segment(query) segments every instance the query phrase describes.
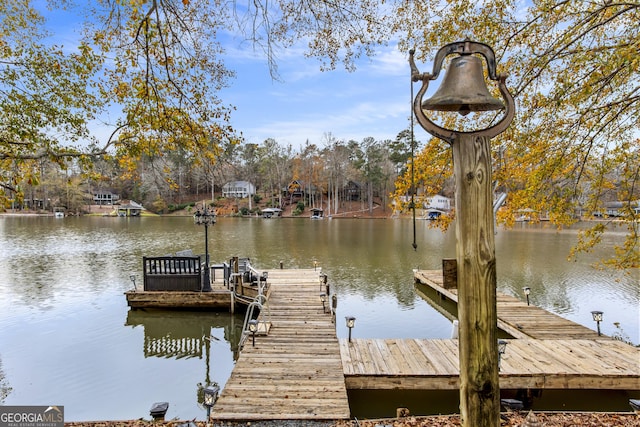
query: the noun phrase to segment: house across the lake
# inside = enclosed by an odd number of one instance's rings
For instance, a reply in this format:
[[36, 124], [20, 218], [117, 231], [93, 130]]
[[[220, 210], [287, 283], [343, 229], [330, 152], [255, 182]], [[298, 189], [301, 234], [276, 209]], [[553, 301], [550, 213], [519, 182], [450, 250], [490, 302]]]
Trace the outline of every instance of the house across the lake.
[[[605, 203], [605, 213], [607, 217], [618, 217], [625, 216], [625, 209], [628, 213], [629, 208], [634, 211], [636, 215], [640, 213], [640, 200], [637, 200], [629, 202], [623, 202], [619, 201], [609, 202]], [[598, 213], [594, 216], [600, 216]]]
[[120, 198], [118, 194], [113, 193], [109, 191], [97, 191], [93, 193], [93, 203], [96, 205], [112, 205], [117, 202]]
[[451, 209], [451, 199], [441, 195], [435, 195], [430, 197], [426, 198], [423, 204], [424, 211], [423, 218], [431, 220], [434, 220], [438, 218], [443, 214], [448, 213]]
[[247, 198], [251, 196], [255, 195], [255, 186], [251, 183], [247, 181], [231, 181], [222, 186], [222, 196], [228, 198]]
[[441, 195], [435, 195], [425, 199], [424, 205], [423, 205], [425, 209], [434, 209], [446, 212], [451, 209], [451, 199]]

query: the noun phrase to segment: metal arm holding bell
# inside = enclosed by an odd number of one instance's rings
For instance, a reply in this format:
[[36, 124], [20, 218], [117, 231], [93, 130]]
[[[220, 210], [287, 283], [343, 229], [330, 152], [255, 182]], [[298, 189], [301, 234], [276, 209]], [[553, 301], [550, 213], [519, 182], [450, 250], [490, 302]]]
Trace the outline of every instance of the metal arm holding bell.
[[[413, 106], [414, 113], [420, 125], [429, 133], [452, 144], [457, 134], [485, 136], [491, 138], [506, 130], [515, 115], [515, 104], [512, 96], [506, 87], [506, 75], [496, 75], [496, 68], [495, 55], [491, 47], [482, 43], [466, 40], [461, 42], [455, 42], [444, 46], [437, 52], [434, 62], [433, 73], [420, 73], [417, 68], [414, 59], [415, 50], [411, 50], [409, 60], [412, 73], [411, 77], [413, 82], [422, 81], [422, 85], [414, 101]], [[440, 111], [457, 111], [463, 115], [471, 111], [485, 111], [505, 109], [505, 116], [496, 124], [488, 128], [469, 132], [457, 131], [441, 127], [433, 122], [424, 114], [425, 104], [429, 104], [426, 109]], [[435, 80], [439, 75], [444, 59], [449, 55], [456, 53], [461, 56], [454, 59], [446, 75], [442, 86], [431, 99], [439, 98], [431, 103], [429, 99], [423, 103], [422, 99], [427, 90], [430, 80]], [[489, 78], [498, 82], [498, 86], [506, 105], [489, 94], [483, 79], [480, 59], [470, 56], [473, 54], [479, 54], [483, 55], [487, 63]], [[453, 84], [461, 88], [462, 92], [455, 92], [459, 89], [451, 89]], [[451, 77], [454, 73], [462, 78]], [[450, 79], [455, 82], [449, 84]]]

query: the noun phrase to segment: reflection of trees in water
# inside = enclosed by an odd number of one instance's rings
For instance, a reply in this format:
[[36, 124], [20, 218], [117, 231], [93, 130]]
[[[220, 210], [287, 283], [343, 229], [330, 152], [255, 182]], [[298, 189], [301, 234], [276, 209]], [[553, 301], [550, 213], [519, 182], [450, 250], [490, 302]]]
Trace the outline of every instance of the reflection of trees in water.
[[0, 403], [3, 403], [6, 397], [11, 393], [12, 389], [6, 380], [4, 372], [2, 368], [2, 362], [0, 359]]

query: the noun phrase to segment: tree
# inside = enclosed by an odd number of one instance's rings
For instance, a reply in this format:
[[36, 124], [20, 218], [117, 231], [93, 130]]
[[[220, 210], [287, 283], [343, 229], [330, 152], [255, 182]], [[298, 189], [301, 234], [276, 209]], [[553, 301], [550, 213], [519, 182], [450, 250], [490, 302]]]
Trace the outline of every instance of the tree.
[[353, 155], [354, 150], [343, 142], [338, 140], [332, 134], [325, 134], [325, 146], [322, 151], [325, 167], [324, 173], [328, 197], [328, 201], [329, 213], [337, 214], [343, 194], [342, 190], [347, 181], [353, 168], [350, 156]]
[[372, 214], [373, 210], [374, 189], [379, 189], [384, 184], [386, 180], [384, 164], [387, 156], [382, 144], [371, 137], [366, 137], [360, 145], [361, 149], [356, 152], [357, 158], [354, 166], [359, 170], [363, 177], [367, 186], [367, 198], [369, 213]]
[[81, 155], [75, 143], [88, 136], [87, 123], [105, 103], [88, 89], [84, 80], [94, 77], [102, 59], [86, 44], [81, 43], [73, 53], [66, 54], [61, 46], [45, 44], [47, 34], [40, 28], [42, 17], [26, 2], [7, 1], [0, 4], [0, 123], [0, 168], [2, 175], [0, 186], [0, 206], [5, 205], [12, 199], [20, 201], [23, 193], [19, 184], [33, 184], [39, 181], [38, 160], [45, 159], [56, 161], [61, 167], [65, 167], [64, 159]]
[[[334, 68], [340, 61], [349, 69], [354, 69], [354, 60], [360, 53], [371, 54], [377, 46], [397, 39], [401, 51], [417, 48], [419, 59], [429, 60], [442, 45], [468, 37], [491, 45], [497, 53], [499, 72], [510, 74], [507, 83], [517, 102], [517, 116], [509, 130], [493, 141], [503, 158], [494, 174], [501, 189], [508, 191], [507, 214], [528, 207], [547, 214], [550, 220], [561, 226], [574, 222], [576, 207], [588, 212], [602, 211], [608, 196], [630, 205], [640, 198], [638, 185], [626, 185], [633, 191], [609, 192], [604, 190], [620, 186], [612, 178], [634, 183], [639, 182], [638, 169], [623, 167], [625, 160], [619, 152], [636, 153], [639, 148], [640, 60], [637, 53], [640, 48], [640, 2], [538, 0], [526, 5], [516, 0], [497, 0], [482, 2], [467, 0], [450, 0], [445, 3], [398, 0], [382, 4], [374, 1], [333, 3], [320, 0], [296, 1], [281, 0], [271, 9], [259, 6], [249, 11], [255, 19], [252, 33], [268, 33], [269, 37], [254, 37], [273, 47], [277, 41], [285, 46], [297, 39], [309, 37], [307, 55], [319, 58], [323, 67]], [[636, 268], [640, 265], [638, 248], [640, 240], [634, 225], [638, 220], [638, 213], [629, 211], [624, 220], [628, 226], [628, 239], [612, 264], [622, 268]], [[611, 169], [625, 170], [627, 175], [612, 175]], [[597, 236], [603, 226], [593, 230]]]
[[[617, 181], [638, 182], [638, 169], [626, 167], [621, 152], [636, 153], [639, 148], [639, 34], [640, 4], [637, 0], [624, 2], [602, 1], [535, 0], [525, 5], [519, 0], [420, 2], [397, 0], [382, 3], [376, 0], [330, 2], [325, 0], [279, 0], [275, 2], [211, 2], [204, 0], [102, 0], [94, 3], [85, 38], [72, 54], [48, 43], [39, 29], [42, 19], [28, 1], [1, 4], [0, 49], [2, 97], [0, 108], [0, 156], [3, 184], [2, 200], [21, 194], [17, 184], [22, 178], [35, 182], [33, 158], [78, 156], [83, 161], [107, 152], [132, 159], [121, 164], [134, 166], [142, 155], [161, 156], [181, 145], [200, 161], [215, 162], [220, 148], [210, 142], [238, 140], [228, 122], [232, 108], [224, 106], [216, 94], [233, 75], [220, 60], [219, 31], [240, 33], [265, 52], [273, 75], [277, 77], [277, 52], [305, 40], [309, 57], [319, 58], [323, 69], [333, 69], [340, 63], [352, 71], [360, 55], [373, 55], [378, 46], [397, 41], [401, 51], [417, 48], [417, 60], [429, 60], [442, 45], [468, 37], [491, 45], [497, 53], [499, 71], [510, 75], [507, 83], [516, 99], [518, 115], [509, 130], [493, 141], [502, 158], [494, 174], [501, 189], [508, 192], [507, 211], [529, 208], [545, 213], [559, 226], [575, 221], [575, 209], [599, 213], [608, 200], [619, 200], [630, 206], [640, 197], [640, 188]], [[115, 104], [122, 107], [122, 115], [112, 124], [112, 136], [88, 153], [70, 145], [91, 138], [86, 124]], [[635, 209], [622, 219], [629, 225], [627, 248], [616, 255], [618, 267], [639, 267], [638, 236], [633, 226], [638, 219]], [[57, 0], [55, 6], [66, 5], [69, 0]]]
[[[602, 192], [616, 184], [610, 171], [626, 163], [619, 152], [636, 153], [640, 143], [637, 134], [640, 122], [638, 111], [640, 95], [638, 50], [640, 46], [640, 28], [635, 24], [640, 17], [640, 2], [604, 2], [536, 1], [528, 10], [519, 10], [517, 1], [496, 1], [479, 4], [461, 0], [452, 2], [447, 9], [418, 11], [410, 7], [398, 9], [397, 23], [409, 34], [400, 46], [430, 46], [423, 54], [432, 53], [443, 44], [468, 36], [492, 45], [498, 54], [498, 66], [509, 75], [508, 84], [518, 103], [517, 116], [508, 132], [495, 139], [495, 145], [503, 156], [500, 167], [494, 172], [499, 184], [508, 193], [507, 214], [526, 207], [548, 213], [549, 219], [560, 226], [576, 221], [575, 209], [582, 208], [588, 212], [600, 211], [607, 199]], [[638, 218], [636, 213], [626, 216], [629, 226], [627, 250], [617, 254], [617, 266], [622, 267], [638, 267], [638, 236], [632, 225]], [[412, 13], [434, 13], [439, 22], [437, 29], [414, 26], [419, 20], [405, 19]], [[640, 197], [640, 189], [631, 185], [635, 190], [610, 195], [616, 199], [630, 203]], [[631, 183], [638, 182], [638, 168], [628, 171], [623, 180]], [[579, 206], [586, 194], [586, 205]]]
[[389, 142], [389, 159], [393, 162], [396, 167], [397, 175], [400, 176], [406, 172], [406, 166], [411, 157], [413, 151], [413, 153], [417, 154], [419, 149], [419, 142], [412, 138], [412, 133], [411, 129], [405, 129], [398, 133], [395, 140]]
[[[265, 191], [265, 195], [271, 199], [270, 205], [280, 207], [283, 205], [283, 188], [285, 188], [288, 180], [291, 176], [291, 170], [292, 148], [290, 145], [286, 147], [281, 147], [274, 139], [266, 139], [263, 144], [265, 155], [264, 161], [260, 164], [261, 173], [266, 179], [264, 187]], [[277, 201], [274, 199], [277, 195]]]
[[[0, 76], [2, 95], [0, 103], [0, 167], [3, 172], [1, 202], [20, 195], [19, 181], [37, 181], [32, 162], [42, 158], [57, 159], [80, 158], [87, 168], [96, 157], [108, 154], [122, 158], [121, 164], [135, 170], [142, 157], [156, 158], [180, 148], [196, 155], [195, 160], [214, 162], [220, 149], [210, 141], [237, 140], [228, 120], [232, 108], [223, 106], [216, 94], [233, 74], [219, 61], [220, 47], [214, 37], [223, 15], [209, 14], [204, 2], [186, 1], [180, 3], [162, 0], [125, 2], [105, 0], [94, 3], [90, 20], [86, 21], [86, 35], [75, 51], [52, 45], [42, 30], [44, 19], [28, 2], [3, 2], [0, 8], [0, 61], [3, 65]], [[114, 122], [108, 123], [112, 131], [107, 140], [100, 140], [90, 134], [88, 122], [99, 117], [103, 118], [112, 107], [121, 107], [122, 113]], [[71, 2], [60, 0], [54, 6], [65, 7]], [[87, 141], [92, 142], [93, 149], [85, 149]], [[150, 162], [148, 166], [162, 163]]]

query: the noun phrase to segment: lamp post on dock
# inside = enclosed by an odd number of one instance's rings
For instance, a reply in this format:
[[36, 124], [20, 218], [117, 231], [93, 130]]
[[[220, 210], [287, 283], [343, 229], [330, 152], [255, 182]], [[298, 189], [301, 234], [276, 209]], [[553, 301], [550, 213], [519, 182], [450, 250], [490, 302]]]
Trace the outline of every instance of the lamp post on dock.
[[592, 311], [591, 313], [594, 321], [597, 323], [597, 330], [598, 336], [601, 336], [600, 322], [603, 320], [603, 312], [601, 311]]
[[206, 422], [208, 426], [211, 413], [211, 409], [215, 404], [218, 398], [220, 387], [216, 384], [212, 384], [203, 389], [203, 403], [207, 410], [207, 420]]
[[194, 223], [198, 225], [204, 225], [205, 229], [205, 261], [204, 282], [202, 286], [202, 291], [208, 292], [212, 290], [210, 278], [210, 265], [208, 245], [208, 229], [209, 225], [214, 225], [216, 221], [216, 217], [214, 208], [203, 203], [202, 206], [197, 208], [194, 214]]
[[248, 322], [248, 328], [252, 335], [252, 346], [255, 347], [255, 337], [258, 327], [258, 321], [255, 319], [253, 319]]
[[[444, 45], [436, 54], [432, 73], [419, 73], [414, 61], [414, 51], [410, 50], [411, 81], [422, 81], [422, 86], [413, 102], [413, 112], [420, 125], [430, 134], [447, 142], [452, 146], [456, 193], [456, 250], [459, 324], [460, 408], [463, 425], [467, 427], [498, 427], [500, 423], [500, 395], [498, 379], [498, 357], [494, 223], [490, 139], [507, 129], [515, 114], [515, 103], [505, 84], [506, 76], [496, 74], [495, 55], [491, 47], [485, 44], [467, 40]], [[459, 131], [442, 127], [427, 117], [425, 111], [457, 112], [464, 116], [471, 112], [497, 111], [502, 109], [506, 111], [499, 122], [487, 128], [471, 131]], [[457, 54], [451, 61], [440, 87], [431, 98], [421, 101], [431, 80], [438, 79], [445, 57]], [[506, 105], [489, 93], [485, 81], [482, 61], [478, 55], [482, 55], [486, 61], [489, 79], [496, 81]]]
[[352, 329], [355, 325], [355, 322], [356, 318], [352, 316], [346, 316], [345, 318], [347, 329], [348, 327], [348, 342], [351, 342], [351, 335]]

